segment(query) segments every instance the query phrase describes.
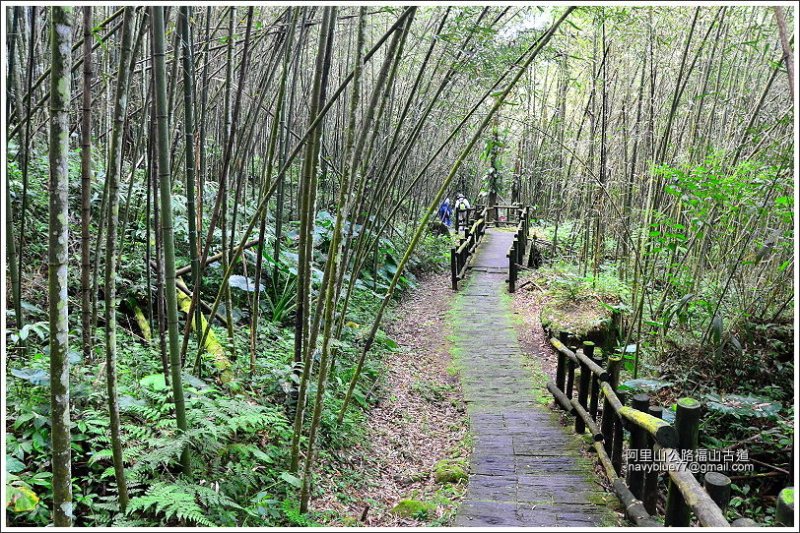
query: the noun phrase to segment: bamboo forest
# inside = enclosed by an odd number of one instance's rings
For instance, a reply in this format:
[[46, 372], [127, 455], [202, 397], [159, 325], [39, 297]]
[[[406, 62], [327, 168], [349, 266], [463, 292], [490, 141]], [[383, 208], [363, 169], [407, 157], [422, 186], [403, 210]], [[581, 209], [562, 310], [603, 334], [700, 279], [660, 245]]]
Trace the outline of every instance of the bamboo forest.
[[3, 442], [4, 528], [372, 527], [525, 528], [796, 527], [796, 339], [797, 15], [794, 2], [408, 2], [229, 2], [159, 5], [11, 1], [3, 6]]

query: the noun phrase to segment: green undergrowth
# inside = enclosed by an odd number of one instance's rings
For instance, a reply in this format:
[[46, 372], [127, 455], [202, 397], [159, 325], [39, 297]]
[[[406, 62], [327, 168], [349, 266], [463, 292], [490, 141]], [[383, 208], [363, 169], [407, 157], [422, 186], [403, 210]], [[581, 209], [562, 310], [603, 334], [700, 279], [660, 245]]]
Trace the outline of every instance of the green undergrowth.
[[[122, 320], [118, 329], [118, 385], [125, 466], [131, 500], [126, 512], [119, 511], [111, 457], [103, 344], [98, 341], [92, 359], [86, 360], [75, 348], [69, 353], [71, 364], [72, 471], [75, 524], [89, 526], [308, 526], [324, 520], [324, 510], [301, 515], [299, 505], [300, 474], [288, 471], [293, 415], [286, 397], [298, 379], [293, 372], [293, 308], [287, 307], [277, 316], [271, 315], [275, 302], [262, 302], [264, 316], [256, 343], [255, 371], [251, 373], [245, 300], [233, 290], [236, 326], [232, 344], [225, 329], [214, 324], [213, 330], [232, 362], [231, 379], [221, 382], [212, 361], [203, 358], [200, 371], [183, 372], [189, 431], [182, 435], [176, 431], [171, 389], [162, 376], [158, 338], [147, 342], [133, 323]], [[8, 366], [6, 463], [9, 524], [17, 526], [44, 526], [51, 523], [52, 490], [50, 473], [49, 368], [47, 329], [34, 323], [25, 330], [26, 358], [11, 355]], [[374, 390], [380, 389], [384, 355], [398, 349], [398, 344], [380, 329], [353, 395], [353, 401], [340, 425], [336, 418], [382, 296], [367, 285], [357, 284], [341, 336], [332, 343], [332, 366], [323, 406], [319, 434], [319, 459], [314, 479], [341, 474], [336, 451], [363, 445], [368, 411], [377, 400]], [[191, 448], [192, 472], [179, 473], [179, 454], [185, 445]], [[187, 353], [187, 363], [190, 367], [198, 348], [192, 334]], [[70, 346], [79, 346], [80, 330], [72, 328]], [[316, 377], [310, 385], [309, 398], [316, 396]], [[321, 495], [317, 483], [312, 483], [312, 498]], [[349, 493], [358, 480], [337, 489]], [[10, 346], [22, 340], [18, 331]], [[440, 262], [430, 257], [426, 267]], [[281, 266], [291, 276], [291, 264]], [[30, 317], [38, 312], [31, 304]], [[73, 326], [80, 316], [72, 314]]]
[[[732, 446], [744, 447], [748, 457], [780, 469], [755, 464], [752, 473], [727, 473], [734, 477], [728, 518], [749, 517], [764, 525], [773, 524], [775, 495], [793, 480], [779, 470], [791, 470], [788, 453], [793, 444], [795, 411], [793, 406], [794, 344], [791, 321], [779, 313], [766, 317], [753, 315], [743, 306], [757, 291], [755, 287], [733, 283], [724, 296], [724, 279], [708, 276], [694, 280], [691, 287], [682, 285], [679, 276], [648, 280], [640, 337], [632, 317], [634, 304], [631, 280], [621, 280], [619, 263], [604, 261], [597, 276], [587, 275], [570, 258], [569, 252], [559, 249], [563, 256], [550, 257], [550, 249], [544, 251], [549, 264], [531, 273], [524, 274], [520, 282], [530, 279], [541, 304], [573, 302], [576, 315], [586, 305], [599, 305], [619, 313], [621, 326], [617, 342], [609, 348], [623, 357], [622, 388], [630, 393], [643, 392], [650, 394], [653, 402], [664, 406], [665, 419], [673, 421], [677, 399], [687, 395], [703, 403], [704, 411], [700, 433], [700, 446], [709, 449], [723, 449]], [[559, 241], [568, 234], [573, 221], [564, 221], [559, 232]], [[552, 225], [536, 229], [547, 238], [552, 237]], [[560, 305], [566, 316], [571, 313], [569, 305]], [[721, 304], [717, 314], [712, 313], [718, 300]], [[624, 342], [633, 325], [633, 335]]]
[[[250, 374], [248, 357], [242, 355], [233, 363], [237, 379], [222, 385], [212, 377], [198, 378], [185, 372], [184, 381], [189, 431], [181, 436], [175, 428], [171, 390], [164, 381], [156, 346], [148, 346], [124, 331], [119, 331], [119, 388], [124, 455], [132, 502], [124, 514], [117, 509], [110, 446], [102, 360], [84, 361], [76, 352], [72, 353], [73, 481], [76, 520], [80, 524], [128, 526], [161, 525], [209, 526], [306, 525], [314, 520], [313, 514], [303, 518], [296, 512], [296, 492], [300, 484], [299, 476], [288, 471], [292, 421], [286, 406], [286, 394], [295, 378], [291, 370], [292, 331], [287, 328], [268, 330], [262, 333], [255, 374]], [[11, 366], [9, 377], [9, 410], [6, 454], [11, 498], [29, 498], [10, 515], [12, 524], [48, 524], [52, 492], [47, 465], [49, 461], [49, 404], [48, 357], [31, 346], [30, 364], [23, 368]], [[360, 338], [356, 330], [347, 332], [338, 343], [337, 358], [324, 404], [320, 432], [322, 465], [333, 464], [331, 452], [362, 443], [367, 411], [375, 400], [366, 396], [381, 371], [383, 354], [396, 349], [397, 344], [384, 334], [378, 336], [372, 357], [368, 359], [354, 395], [354, 407], [348, 410], [341, 426], [335, 420], [359, 350]], [[192, 473], [179, 475], [176, 467], [184, 444], [192, 448]], [[236, 339], [242, 354], [246, 354], [246, 333]]]
[[[88, 360], [82, 356], [79, 306], [70, 304], [72, 471], [75, 523], [81, 526], [309, 526], [317, 521], [316, 514], [299, 514], [299, 474], [288, 471], [293, 415], [287, 396], [298, 380], [292, 369], [294, 342], [293, 330], [298, 280], [298, 221], [284, 220], [282, 235], [276, 235], [272, 219], [267, 226], [263, 251], [264, 273], [260, 284], [252, 276], [258, 248], [245, 249], [229, 281], [232, 308], [221, 305], [219, 315], [232, 317], [234, 338], [215, 322], [212, 328], [222, 354], [232, 362], [224, 380], [208, 355], [195, 369], [196, 335], [190, 335], [185, 365], [184, 382], [189, 431], [180, 436], [176, 429], [171, 388], [164, 382], [156, 323], [149, 305], [155, 281], [144, 259], [153, 250], [154, 234], [146, 216], [146, 176], [141, 168], [120, 184], [120, 245], [117, 291], [119, 298], [117, 371], [125, 466], [131, 501], [126, 513], [119, 510], [111, 458], [102, 327], [96, 331], [94, 352]], [[47, 189], [48, 166], [46, 149], [31, 153], [22, 282], [22, 307], [27, 325], [18, 329], [11, 312], [7, 334], [6, 448], [7, 500], [6, 516], [11, 526], [45, 526], [51, 523], [52, 494], [50, 456], [49, 371], [46, 283], [39, 268], [47, 252], [48, 195], [30, 193]], [[341, 335], [331, 342], [331, 367], [319, 431], [319, 458], [314, 475], [317, 480], [338, 470], [336, 452], [363, 444], [367, 415], [376, 398], [385, 355], [399, 348], [396, 342], [379, 329], [343, 423], [336, 420], [355, 367], [384, 294], [396, 272], [415, 224], [399, 221], [391, 237], [377, 236], [375, 249], [355, 280]], [[441, 271], [448, 266], [450, 239], [426, 234], [414, 252], [394, 292], [398, 299], [428, 273]], [[319, 210], [313, 224], [312, 302], [316, 300], [333, 232], [335, 213]], [[187, 203], [175, 199], [173, 207], [177, 267], [190, 264]], [[90, 234], [98, 235], [105, 174], [98, 171], [92, 182]], [[201, 299], [210, 304], [222, 286], [223, 271], [219, 263], [209, 263], [204, 276]], [[252, 294], [261, 290], [254, 370], [250, 368], [249, 326], [252, 316]], [[19, 166], [9, 158], [9, 197], [19, 210], [23, 180]], [[257, 198], [245, 194], [237, 208], [240, 221], [248, 221], [256, 214]], [[80, 180], [70, 180], [69, 213], [81, 213]], [[69, 271], [70, 296], [78, 294], [80, 280], [79, 257], [72, 256]], [[178, 472], [178, 454], [189, 445], [193, 462], [191, 473]], [[70, 253], [80, 249], [78, 217], [71, 219]], [[69, 153], [69, 174], [80, 175], [80, 151]], [[202, 192], [210, 206], [218, 193], [215, 182], [207, 182]], [[221, 249], [221, 233], [218, 229], [212, 237], [212, 254]], [[212, 210], [204, 210], [203, 227], [208, 229]], [[316, 379], [313, 375], [308, 398], [316, 396]], [[97, 315], [104, 317], [104, 301], [100, 293]], [[299, 163], [287, 171], [290, 177], [299, 171]], [[181, 312], [178, 330], [183, 331], [185, 323]], [[384, 318], [391, 321], [393, 303]], [[131, 169], [126, 164], [122, 175], [129, 176]], [[182, 279], [191, 288], [191, 276]], [[346, 275], [343, 290], [351, 282]]]

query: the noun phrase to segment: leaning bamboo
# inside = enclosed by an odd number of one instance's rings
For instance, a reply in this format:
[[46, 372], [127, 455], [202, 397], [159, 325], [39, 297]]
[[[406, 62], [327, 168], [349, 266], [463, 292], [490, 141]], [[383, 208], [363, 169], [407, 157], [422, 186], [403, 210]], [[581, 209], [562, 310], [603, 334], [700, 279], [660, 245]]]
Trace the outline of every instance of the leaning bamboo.
[[[501, 76], [505, 77], [512, 69], [517, 70], [513, 78], [497, 97], [494, 104], [478, 127], [471, 139], [459, 154], [450, 171], [443, 181], [427, 209], [414, 234], [400, 262], [383, 299], [374, 320], [363, 349], [360, 355], [344, 401], [338, 415], [337, 420], [341, 423], [350, 401], [358, 379], [362, 370], [366, 356], [372, 346], [385, 311], [403, 272], [433, 213], [440, 203], [444, 194], [467, 156], [472, 150], [485, 129], [489, 122], [503, 104], [505, 99], [541, 50], [550, 40], [558, 28], [575, 8], [569, 7], [565, 12], [542, 36], [526, 53], [530, 55], [525, 59], [525, 54]], [[489, 97], [491, 93], [484, 93], [481, 102]], [[474, 106], [469, 115], [475, 112]]]

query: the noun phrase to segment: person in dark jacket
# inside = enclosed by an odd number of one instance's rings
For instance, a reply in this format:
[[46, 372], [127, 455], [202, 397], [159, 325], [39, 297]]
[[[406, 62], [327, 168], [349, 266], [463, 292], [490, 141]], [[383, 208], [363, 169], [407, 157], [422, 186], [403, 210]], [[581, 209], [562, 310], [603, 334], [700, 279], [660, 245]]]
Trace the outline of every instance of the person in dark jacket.
[[450, 205], [450, 199], [446, 198], [442, 203], [438, 211], [438, 216], [443, 224], [444, 224], [449, 228], [451, 224], [452, 209]]

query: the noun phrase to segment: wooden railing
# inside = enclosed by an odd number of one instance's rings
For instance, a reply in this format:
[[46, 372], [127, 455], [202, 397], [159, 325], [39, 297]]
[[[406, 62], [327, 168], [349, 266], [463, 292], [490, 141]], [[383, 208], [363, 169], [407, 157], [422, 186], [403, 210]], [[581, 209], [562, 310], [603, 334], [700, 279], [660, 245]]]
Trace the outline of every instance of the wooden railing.
[[[504, 225], [508, 226], [518, 224], [522, 219], [521, 214], [522, 216], [520, 205], [516, 204], [510, 205], [500, 205], [490, 206], [487, 214], [490, 215], [489, 220], [495, 223], [496, 226]], [[505, 213], [505, 220], [501, 220], [501, 213]]]
[[479, 218], [470, 224], [465, 226], [464, 232], [464, 237], [460, 238], [460, 244], [451, 248], [450, 256], [451, 272], [451, 283], [453, 291], [458, 289], [458, 282], [465, 277], [470, 260], [476, 249], [486, 230], [486, 211], [484, 208], [480, 213]]
[[[662, 420], [663, 407], [651, 405], [651, 398], [644, 393], [632, 396], [630, 406], [625, 406], [626, 394], [618, 389], [622, 358], [618, 355], [608, 356], [605, 369], [601, 352], [589, 341], [583, 342], [582, 350], [568, 348], [561, 340], [551, 337], [550, 342], [558, 354], [556, 378], [546, 385], [557, 404], [568, 413], [575, 415], [575, 431], [581, 435], [588, 429], [593, 439], [593, 446], [615, 492], [624, 506], [629, 519], [637, 526], [648, 527], [663, 525], [653, 517], [657, 511], [659, 470], [668, 472], [669, 480], [663, 526], [689, 527], [693, 513], [700, 525], [709, 527], [756, 526], [752, 520], [741, 518], [730, 524], [723, 515], [730, 499], [731, 479], [718, 472], [706, 472], [703, 486], [698, 482], [681, 452], [697, 449], [701, 407], [700, 402], [686, 397], [678, 401], [674, 426]], [[775, 522], [788, 526], [793, 525], [793, 492], [791, 497], [779, 497]], [[629, 432], [628, 455], [637, 457], [637, 461], [628, 461], [623, 475], [624, 429]], [[645, 468], [631, 468], [633, 463]]]
[[519, 266], [525, 266], [525, 257], [527, 249], [529, 236], [529, 207], [517, 208], [518, 212], [517, 216], [518, 220], [517, 230], [507, 256], [509, 264], [508, 289], [511, 294], [516, 291], [516, 283], [518, 276]]
[[465, 209], [460, 209], [456, 208], [454, 211], [454, 225], [458, 233], [463, 230], [466, 231], [470, 227], [478, 220], [482, 218], [486, 221], [486, 210], [483, 206], [478, 205]]

